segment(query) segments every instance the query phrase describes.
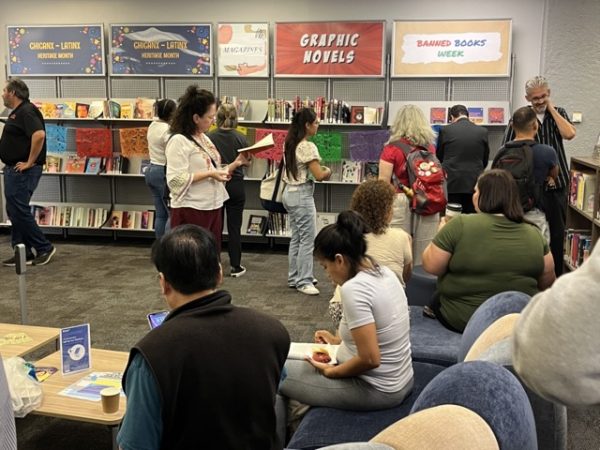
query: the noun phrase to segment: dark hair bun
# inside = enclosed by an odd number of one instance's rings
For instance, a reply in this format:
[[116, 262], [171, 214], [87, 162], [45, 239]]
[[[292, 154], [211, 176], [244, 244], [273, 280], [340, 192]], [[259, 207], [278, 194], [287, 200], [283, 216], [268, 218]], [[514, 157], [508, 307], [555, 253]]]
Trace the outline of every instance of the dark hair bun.
[[340, 213], [338, 216], [336, 224], [337, 228], [342, 232], [346, 232], [352, 240], [356, 239], [360, 239], [367, 231], [367, 227], [361, 215], [354, 211], [347, 210]]

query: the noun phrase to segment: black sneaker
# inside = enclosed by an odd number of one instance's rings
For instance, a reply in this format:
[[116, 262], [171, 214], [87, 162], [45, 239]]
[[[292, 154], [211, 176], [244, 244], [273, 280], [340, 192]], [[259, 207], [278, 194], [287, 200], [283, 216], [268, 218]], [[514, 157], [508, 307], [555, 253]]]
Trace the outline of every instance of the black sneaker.
[[[10, 267], [15, 267], [16, 265], [16, 257], [14, 256], [2, 262], [3, 266]], [[32, 264], [34, 260], [34, 256], [32, 255], [30, 256], [26, 256], [26, 265], [32, 265]]]
[[48, 264], [56, 252], [56, 248], [52, 247], [50, 251], [40, 254], [39, 253], [33, 261], [33, 265], [44, 265]]
[[230, 276], [235, 278], [243, 276], [246, 272], [246, 268], [245, 267], [240, 265], [240, 266], [231, 268]]

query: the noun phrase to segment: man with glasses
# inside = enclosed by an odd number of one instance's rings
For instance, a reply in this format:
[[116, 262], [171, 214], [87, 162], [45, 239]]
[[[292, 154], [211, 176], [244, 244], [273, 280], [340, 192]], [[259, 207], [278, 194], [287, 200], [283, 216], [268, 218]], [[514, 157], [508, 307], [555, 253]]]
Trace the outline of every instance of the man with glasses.
[[[559, 172], [556, 181], [549, 177], [544, 189], [543, 206], [550, 231], [550, 245], [555, 264], [555, 271], [557, 276], [562, 274], [563, 266], [562, 262], [563, 256], [564, 234], [566, 215], [567, 196], [569, 183], [569, 170], [563, 143], [563, 139], [570, 140], [576, 136], [576, 130], [569, 118], [565, 109], [554, 105], [551, 99], [551, 93], [548, 82], [543, 76], [536, 76], [526, 82], [525, 88], [526, 94], [525, 98], [530, 102], [532, 108], [536, 114], [539, 125], [535, 141], [553, 147], [558, 156]], [[504, 136], [504, 143], [514, 140], [516, 134], [510, 125]]]

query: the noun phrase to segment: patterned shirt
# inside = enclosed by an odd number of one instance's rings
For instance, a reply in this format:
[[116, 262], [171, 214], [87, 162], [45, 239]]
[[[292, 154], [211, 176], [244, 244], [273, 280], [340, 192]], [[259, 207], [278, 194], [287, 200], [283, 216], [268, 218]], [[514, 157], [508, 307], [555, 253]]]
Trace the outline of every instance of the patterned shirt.
[[[554, 148], [558, 156], [559, 172], [558, 179], [556, 183], [557, 189], [563, 189], [569, 185], [569, 169], [563, 143], [563, 139], [560, 133], [557, 125], [554, 119], [548, 110], [546, 110], [542, 124], [538, 121], [539, 126], [536, 138], [535, 140], [542, 144], [548, 145]], [[514, 140], [515, 134], [510, 124], [506, 130], [504, 137], [503, 143]], [[566, 111], [560, 107], [555, 107], [558, 113], [564, 118], [571, 123]]]

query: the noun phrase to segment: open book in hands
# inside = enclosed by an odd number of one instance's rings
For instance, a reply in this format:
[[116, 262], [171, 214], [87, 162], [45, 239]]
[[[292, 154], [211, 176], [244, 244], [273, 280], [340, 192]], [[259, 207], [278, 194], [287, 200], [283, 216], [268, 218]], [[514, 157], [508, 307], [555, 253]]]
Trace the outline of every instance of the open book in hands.
[[337, 364], [337, 353], [340, 346], [332, 344], [306, 343], [291, 342], [290, 349], [288, 355], [288, 359], [295, 359], [302, 360], [309, 358], [319, 362], [324, 362], [315, 357], [315, 353], [327, 353], [331, 359], [328, 363], [333, 365]]
[[251, 146], [242, 148], [237, 150], [239, 154], [243, 152], [248, 152], [252, 154], [258, 153], [273, 148], [275, 145], [272, 133], [271, 133]]

